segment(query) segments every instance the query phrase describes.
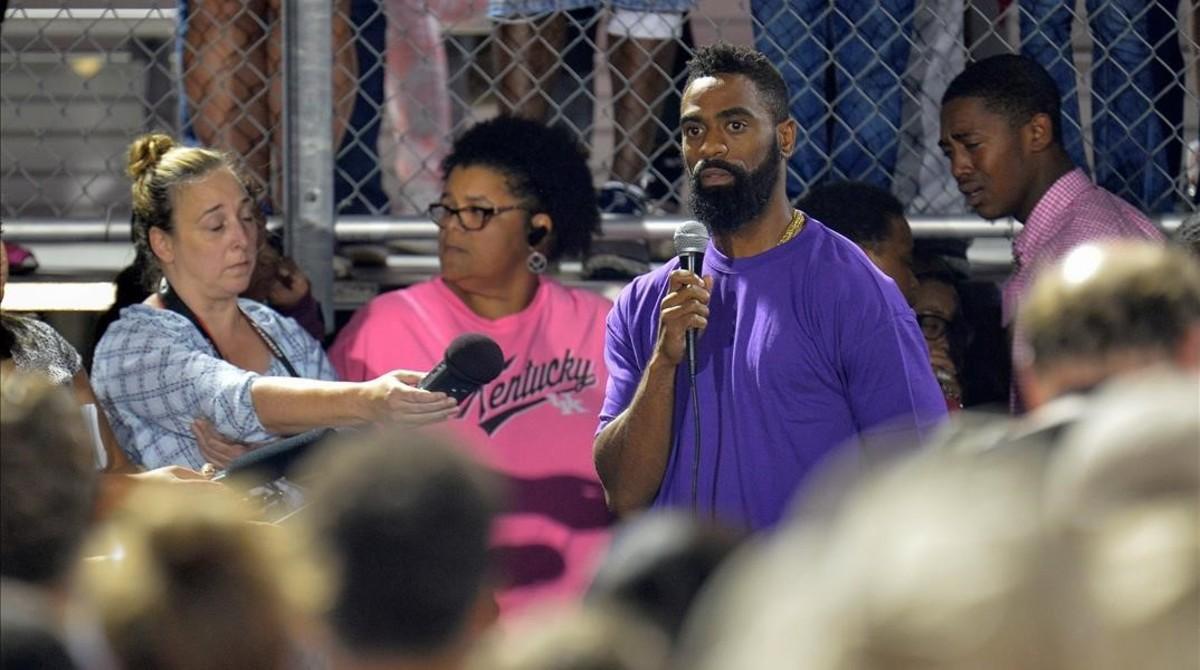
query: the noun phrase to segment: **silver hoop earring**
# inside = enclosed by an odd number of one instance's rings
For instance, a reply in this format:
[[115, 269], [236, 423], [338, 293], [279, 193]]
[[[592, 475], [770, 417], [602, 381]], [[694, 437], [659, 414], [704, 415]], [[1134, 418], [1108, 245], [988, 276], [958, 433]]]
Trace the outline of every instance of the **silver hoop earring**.
[[170, 287], [164, 275], [160, 280], [158, 284], [158, 293], [161, 295], [166, 295], [169, 291]]
[[527, 267], [530, 272], [534, 274], [541, 274], [545, 272], [548, 267], [548, 258], [541, 252], [535, 249], [530, 252], [527, 261]]

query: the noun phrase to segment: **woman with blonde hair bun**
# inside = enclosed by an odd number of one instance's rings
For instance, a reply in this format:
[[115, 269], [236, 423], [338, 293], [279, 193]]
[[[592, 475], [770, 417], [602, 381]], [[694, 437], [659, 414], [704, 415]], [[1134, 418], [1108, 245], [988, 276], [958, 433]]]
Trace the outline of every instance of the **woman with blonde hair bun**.
[[223, 465], [248, 447], [312, 429], [382, 421], [418, 426], [446, 419], [454, 410], [454, 399], [415, 388], [420, 373], [396, 370], [359, 383], [335, 382], [334, 371], [319, 344], [296, 323], [259, 303], [238, 297], [250, 283], [256, 258], [258, 229], [254, 202], [229, 157], [215, 150], [179, 146], [167, 135], [153, 134], [136, 139], [128, 151], [128, 173], [132, 180], [133, 240], [142, 265], [160, 276], [153, 294], [140, 304], [125, 308], [98, 344], [93, 369], [94, 385], [119, 440], [134, 461], [149, 468], [173, 463], [199, 468], [207, 461]]

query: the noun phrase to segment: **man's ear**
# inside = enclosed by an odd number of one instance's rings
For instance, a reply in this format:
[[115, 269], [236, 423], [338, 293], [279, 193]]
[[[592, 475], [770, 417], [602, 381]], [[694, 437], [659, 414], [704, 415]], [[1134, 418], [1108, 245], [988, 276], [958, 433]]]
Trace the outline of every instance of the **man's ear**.
[[795, 150], [795, 145], [798, 134], [798, 125], [796, 121], [790, 117], [782, 123], [777, 124], [776, 129], [777, 140], [781, 153], [785, 158], [789, 158]]
[[1039, 153], [1046, 150], [1054, 144], [1053, 124], [1049, 115], [1044, 113], [1037, 113], [1024, 125], [1023, 132], [1026, 145], [1030, 153]]
[[150, 227], [148, 233], [148, 239], [150, 247], [152, 251], [161, 263], [168, 264], [172, 263], [174, 259], [173, 246], [173, 241], [170, 235], [162, 229], [158, 227]]

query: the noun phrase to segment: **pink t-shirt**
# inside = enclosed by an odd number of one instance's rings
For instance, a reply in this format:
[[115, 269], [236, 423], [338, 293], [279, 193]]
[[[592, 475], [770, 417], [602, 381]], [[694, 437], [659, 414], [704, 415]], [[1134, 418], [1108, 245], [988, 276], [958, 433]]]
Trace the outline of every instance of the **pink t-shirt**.
[[593, 463], [592, 441], [608, 378], [603, 357], [605, 321], [611, 302], [586, 290], [568, 288], [543, 277], [531, 304], [519, 313], [491, 321], [472, 312], [438, 277], [429, 281], [378, 296], [357, 312], [328, 352], [342, 380], [366, 380], [398, 368], [428, 370], [438, 363], [453, 338], [470, 331], [493, 337], [505, 354], [505, 369], [496, 380], [462, 402], [460, 415], [447, 423], [452, 434], [473, 449], [481, 461], [508, 479], [510, 507], [494, 529], [493, 547], [506, 584], [498, 596], [502, 612], [508, 614], [536, 601], [579, 597], [587, 586], [608, 540], [611, 521]]

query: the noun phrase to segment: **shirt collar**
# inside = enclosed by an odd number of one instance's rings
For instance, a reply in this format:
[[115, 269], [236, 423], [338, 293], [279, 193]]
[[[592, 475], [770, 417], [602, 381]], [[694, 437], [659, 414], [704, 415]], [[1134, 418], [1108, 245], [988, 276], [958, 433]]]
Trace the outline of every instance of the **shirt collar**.
[[1041, 243], [1053, 236], [1063, 220], [1062, 214], [1069, 209], [1077, 197], [1093, 187], [1091, 180], [1081, 168], [1075, 168], [1057, 179], [1038, 201], [1025, 222], [1022, 232], [1017, 235], [1013, 243], [1014, 255], [1018, 263], [1027, 256], [1029, 251], [1041, 245]]

